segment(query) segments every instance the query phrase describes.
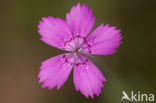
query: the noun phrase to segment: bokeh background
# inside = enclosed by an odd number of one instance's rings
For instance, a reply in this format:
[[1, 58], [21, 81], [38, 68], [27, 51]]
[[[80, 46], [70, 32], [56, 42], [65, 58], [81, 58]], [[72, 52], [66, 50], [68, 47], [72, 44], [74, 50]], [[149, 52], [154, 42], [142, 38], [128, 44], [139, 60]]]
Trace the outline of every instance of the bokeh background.
[[[156, 45], [155, 41], [156, 35], [156, 0], [79, 0], [11, 0], [0, 0], [0, 103], [121, 103], [122, 92], [124, 89], [128, 94], [132, 91], [144, 93], [152, 93], [156, 95], [156, 54]], [[45, 17], [50, 16], [59, 17], [65, 19], [65, 16], [72, 6], [77, 4], [78, 2], [82, 3], [86, 3], [93, 10], [93, 14], [96, 15], [96, 22], [94, 28], [102, 23], [117, 26], [117, 28], [122, 30], [122, 34], [124, 38], [123, 42], [116, 53], [112, 55], [102, 56], [97, 56], [92, 60], [100, 69], [103, 73], [107, 80], [104, 84], [106, 86], [102, 89], [102, 93], [98, 98], [96, 95], [94, 99], [88, 98], [90, 99], [85, 98], [80, 92], [76, 92], [73, 83], [72, 72], [66, 83], [62, 86], [60, 90], [52, 89], [54, 90], [48, 90], [48, 88], [40, 88], [41, 84], [38, 83], [37, 75], [39, 71], [40, 63], [45, 60], [56, 55], [63, 53], [63, 52], [42, 42], [39, 35], [37, 31], [37, 25], [41, 17]], [[127, 103], [127, 101], [123, 101], [123, 103]]]

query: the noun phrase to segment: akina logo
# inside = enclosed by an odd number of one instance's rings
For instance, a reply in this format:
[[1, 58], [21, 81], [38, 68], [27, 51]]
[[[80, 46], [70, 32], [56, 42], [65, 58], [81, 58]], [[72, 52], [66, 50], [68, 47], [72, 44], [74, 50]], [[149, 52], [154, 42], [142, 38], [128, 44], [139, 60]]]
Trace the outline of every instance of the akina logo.
[[122, 91], [123, 97], [122, 95], [121, 101], [127, 100], [128, 101], [137, 101], [135, 102], [139, 101], [143, 101], [146, 102], [151, 101], [149, 102], [154, 102], [155, 97], [154, 94], [150, 93], [152, 94], [148, 94], [142, 93], [139, 91], [136, 93], [133, 91], [131, 91], [129, 95], [124, 91]]

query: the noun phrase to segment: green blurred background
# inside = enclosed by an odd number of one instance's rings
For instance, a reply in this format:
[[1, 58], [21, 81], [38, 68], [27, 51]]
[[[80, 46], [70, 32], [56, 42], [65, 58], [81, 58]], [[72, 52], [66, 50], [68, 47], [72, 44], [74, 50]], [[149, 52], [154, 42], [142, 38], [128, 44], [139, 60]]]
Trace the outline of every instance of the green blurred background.
[[[123, 90], [129, 93], [132, 91], [144, 93], [156, 93], [156, 55], [153, 53], [156, 53], [156, 44], [154, 39], [156, 38], [156, 0], [79, 0], [12, 0], [0, 0], [0, 47], [1, 45], [0, 52], [0, 103], [120, 103], [122, 95]], [[38, 33], [37, 32], [37, 25], [41, 17], [45, 17], [50, 16], [59, 17], [65, 19], [65, 16], [72, 6], [77, 4], [78, 2], [82, 3], [86, 3], [93, 11], [93, 13], [96, 17], [96, 22], [94, 28], [102, 23], [117, 26], [117, 28], [122, 30], [122, 34], [124, 38], [123, 42], [116, 53], [112, 55], [104, 56], [96, 56], [96, 58], [92, 60], [100, 69], [103, 73], [107, 80], [104, 84], [106, 86], [102, 89], [102, 93], [99, 97], [95, 96], [95, 99], [88, 99], [83, 96], [80, 92], [76, 92], [73, 84], [72, 73], [71, 74], [67, 81], [60, 90], [52, 89], [54, 90], [48, 90], [48, 88], [40, 88], [41, 84], [38, 83], [37, 75], [39, 71], [40, 63], [45, 60], [56, 55], [63, 53], [63, 52], [42, 42]], [[123, 101], [122, 103], [127, 103], [127, 101]]]

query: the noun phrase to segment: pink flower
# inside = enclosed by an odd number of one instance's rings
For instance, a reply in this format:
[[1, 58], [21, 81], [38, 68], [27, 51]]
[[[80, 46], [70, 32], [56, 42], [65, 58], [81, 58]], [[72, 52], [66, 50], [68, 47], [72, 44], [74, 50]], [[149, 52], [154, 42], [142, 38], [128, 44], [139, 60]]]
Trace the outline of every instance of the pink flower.
[[101, 92], [101, 88], [103, 87], [103, 82], [107, 80], [105, 78], [100, 71], [86, 56], [87, 55], [95, 54], [96, 55], [107, 55], [111, 54], [115, 52], [117, 47], [120, 45], [122, 37], [120, 33], [120, 30], [116, 30], [116, 28], [115, 27], [111, 27], [108, 25], [104, 25], [102, 24], [98, 27], [92, 32], [91, 31], [94, 25], [95, 20], [95, 16], [92, 15], [92, 10], [87, 6], [84, 4], [81, 6], [79, 2], [77, 5], [72, 7], [71, 11], [66, 15], [66, 19], [65, 21], [59, 18], [49, 17], [43, 17], [38, 26], [39, 30], [37, 31], [39, 32], [41, 36], [41, 40], [50, 45], [54, 47], [58, 48], [62, 50], [68, 51], [71, 53], [67, 53], [57, 56], [53, 57], [43, 62], [40, 68], [40, 72], [38, 76], [40, 78], [39, 82], [43, 82], [42, 88], [43, 87], [47, 87], [51, 89], [55, 87], [58, 89], [65, 83], [73, 67], [73, 80], [76, 90], [81, 92], [82, 94], [88, 98], [90, 95], [93, 99], [95, 93], [98, 97]]

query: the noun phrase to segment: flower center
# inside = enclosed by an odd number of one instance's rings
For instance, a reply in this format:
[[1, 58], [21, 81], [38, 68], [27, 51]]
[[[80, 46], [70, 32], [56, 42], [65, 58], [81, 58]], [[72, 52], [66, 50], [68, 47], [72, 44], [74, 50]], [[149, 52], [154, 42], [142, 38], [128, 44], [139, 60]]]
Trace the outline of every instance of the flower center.
[[81, 49], [82, 48], [78, 48], [73, 52], [77, 55], [81, 53], [81, 51], [80, 53]]
[[63, 48], [65, 50], [73, 52], [77, 55], [81, 53], [83, 54], [87, 53], [91, 53], [91, 47], [89, 43], [87, 42], [86, 38], [81, 36], [77, 34], [78, 35], [75, 35], [68, 40], [65, 40]]

